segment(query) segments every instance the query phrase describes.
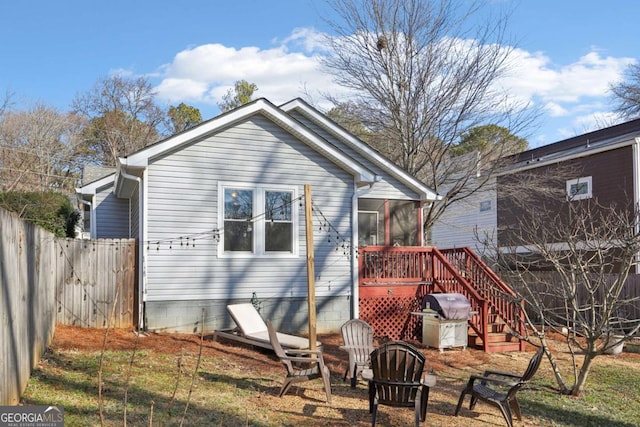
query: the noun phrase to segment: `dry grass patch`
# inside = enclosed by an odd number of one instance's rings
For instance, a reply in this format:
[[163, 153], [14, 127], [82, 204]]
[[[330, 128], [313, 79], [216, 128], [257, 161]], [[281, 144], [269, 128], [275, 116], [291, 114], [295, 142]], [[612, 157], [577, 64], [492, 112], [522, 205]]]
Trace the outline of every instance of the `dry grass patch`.
[[[109, 426], [125, 425], [125, 393], [127, 397], [126, 422], [129, 426], [281, 426], [369, 426], [371, 421], [368, 406], [366, 385], [362, 380], [354, 390], [342, 378], [347, 365], [347, 354], [337, 349], [341, 342], [339, 335], [321, 336], [326, 352], [325, 359], [332, 372], [333, 403], [327, 405], [320, 380], [299, 384], [282, 398], [277, 397], [285, 370], [272, 353], [231, 342], [204, 341], [199, 369], [195, 370], [200, 347], [199, 336], [173, 334], [150, 334], [139, 338], [131, 331], [111, 330], [104, 355], [103, 385], [105, 424]], [[525, 419], [515, 425], [568, 426], [634, 426], [640, 417], [640, 357], [636, 354], [624, 353], [619, 356], [597, 358], [588, 392], [580, 399], [556, 395], [548, 362], [544, 361], [531, 387], [519, 393]], [[51, 347], [34, 372], [22, 400], [24, 404], [52, 404], [64, 406], [66, 426], [100, 426], [98, 411], [98, 368], [104, 331], [58, 325]], [[524, 369], [532, 353], [487, 354], [475, 349], [440, 351], [421, 348], [438, 376], [438, 385], [431, 389], [426, 426], [504, 426], [504, 421], [496, 409], [480, 403], [470, 412], [467, 400], [460, 416], [453, 416], [459, 393], [470, 374], [493, 368], [518, 372]], [[380, 426], [412, 426], [413, 412], [407, 409], [380, 407], [379, 418]], [[563, 364], [569, 359], [560, 354]]]

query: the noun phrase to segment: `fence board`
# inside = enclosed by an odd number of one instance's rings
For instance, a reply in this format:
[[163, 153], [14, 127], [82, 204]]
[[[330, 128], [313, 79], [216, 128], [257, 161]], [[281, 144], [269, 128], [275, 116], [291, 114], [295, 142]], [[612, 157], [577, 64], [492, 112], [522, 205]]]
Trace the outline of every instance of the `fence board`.
[[102, 239], [94, 240], [56, 239], [59, 254], [57, 258], [57, 268], [62, 276], [57, 285], [57, 322], [65, 324], [87, 327], [107, 327], [110, 318], [110, 327], [124, 328], [133, 326], [134, 322], [133, 298], [136, 282], [135, 265], [136, 239]]
[[[561, 309], [563, 306], [563, 302], [560, 296], [554, 294], [551, 288], [555, 284], [560, 282], [559, 274], [555, 272], [543, 271], [545, 272], [529, 272], [531, 279], [526, 281], [536, 290], [543, 300], [546, 307], [553, 309]], [[618, 304], [626, 313], [621, 313], [628, 319], [640, 319], [640, 274], [630, 274], [627, 279], [623, 287], [620, 295]], [[518, 276], [509, 274], [508, 272], [502, 272], [500, 275], [506, 283], [510, 284], [513, 289], [517, 290], [521, 287]], [[585, 289], [579, 286], [577, 289], [577, 300], [580, 306], [588, 306], [587, 295]]]
[[[56, 238], [50, 233], [24, 221], [15, 215], [0, 209], [0, 405], [16, 405], [26, 385], [31, 372], [53, 337], [56, 322], [87, 327], [106, 327], [111, 317], [110, 327], [132, 327], [135, 318], [133, 306], [136, 288], [136, 239], [119, 239], [81, 240]], [[114, 318], [110, 315], [115, 304]]]
[[26, 385], [31, 371], [52, 339], [55, 325], [55, 299], [52, 269], [54, 255], [51, 243], [51, 234], [21, 220], [16, 216], [0, 209], [0, 313], [1, 317], [0, 332], [0, 404], [11, 405], [18, 403], [20, 394]]

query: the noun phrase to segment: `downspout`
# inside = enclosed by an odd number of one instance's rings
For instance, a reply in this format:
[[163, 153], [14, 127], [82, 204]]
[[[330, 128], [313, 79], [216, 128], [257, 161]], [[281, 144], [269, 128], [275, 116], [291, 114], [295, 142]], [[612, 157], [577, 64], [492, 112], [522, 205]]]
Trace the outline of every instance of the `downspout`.
[[138, 258], [138, 279], [139, 283], [138, 288], [138, 330], [143, 330], [145, 326], [144, 323], [144, 306], [146, 285], [145, 280], [146, 275], [144, 274], [146, 267], [144, 263], [145, 255], [144, 253], [145, 249], [144, 241], [143, 218], [143, 191], [142, 180], [140, 177], [126, 173], [121, 167], [119, 171], [124, 178], [137, 181], [138, 185]]
[[[640, 225], [638, 220], [637, 220], [639, 212], [638, 212], [640, 200], [640, 137], [636, 137], [632, 146], [633, 148], [633, 187], [635, 218], [636, 218], [635, 225], [635, 230], [636, 235], [640, 234]], [[640, 273], [640, 267], [639, 263], [640, 259], [640, 253], [636, 254], [635, 273]]]
[[[358, 248], [359, 235], [358, 234], [358, 198], [371, 191], [374, 183], [370, 183], [368, 186], [361, 188], [357, 188], [357, 186], [354, 182], [354, 192], [352, 198], [352, 237], [351, 252], [352, 274], [352, 304], [353, 318], [359, 318], [359, 291]], [[377, 176], [375, 178], [375, 182], [381, 181], [381, 177]]]

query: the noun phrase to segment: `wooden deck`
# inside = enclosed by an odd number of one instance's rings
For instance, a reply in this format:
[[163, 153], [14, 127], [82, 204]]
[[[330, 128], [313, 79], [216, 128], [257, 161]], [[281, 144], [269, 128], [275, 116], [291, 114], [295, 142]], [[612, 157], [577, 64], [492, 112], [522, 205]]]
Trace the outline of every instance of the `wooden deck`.
[[359, 249], [359, 317], [373, 326], [376, 336], [391, 339], [422, 339], [421, 318], [410, 314], [422, 309], [423, 296], [432, 293], [461, 293], [469, 300], [473, 314], [469, 321], [469, 344], [482, 347], [487, 352], [522, 350], [524, 344], [515, 337], [524, 331], [523, 314], [523, 305], [512, 290], [474, 253], [468, 248], [441, 250], [434, 247], [396, 247], [368, 246]]

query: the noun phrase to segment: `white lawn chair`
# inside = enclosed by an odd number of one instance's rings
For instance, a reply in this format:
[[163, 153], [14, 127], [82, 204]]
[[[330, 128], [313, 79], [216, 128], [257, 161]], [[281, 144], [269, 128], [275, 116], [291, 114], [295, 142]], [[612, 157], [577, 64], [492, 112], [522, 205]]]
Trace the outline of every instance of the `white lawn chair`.
[[[240, 342], [273, 350], [270, 340], [267, 326], [260, 314], [251, 303], [227, 305], [227, 310], [233, 319], [237, 326], [237, 328], [216, 330], [214, 334], [214, 340], [220, 337]], [[277, 337], [279, 342], [283, 348], [292, 349], [309, 349], [309, 339], [303, 337], [277, 332]], [[317, 348], [321, 350], [322, 344], [317, 342]]]

